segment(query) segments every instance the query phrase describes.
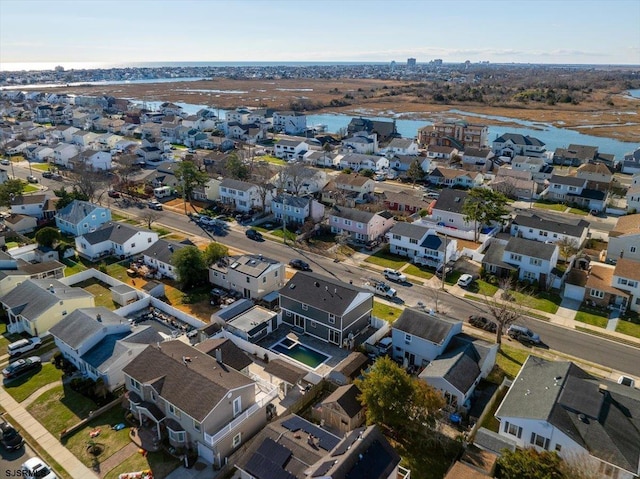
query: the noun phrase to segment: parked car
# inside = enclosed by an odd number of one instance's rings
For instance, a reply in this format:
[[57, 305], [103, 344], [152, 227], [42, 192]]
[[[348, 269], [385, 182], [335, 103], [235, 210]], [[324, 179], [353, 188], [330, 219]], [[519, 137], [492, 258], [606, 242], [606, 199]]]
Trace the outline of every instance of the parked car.
[[120, 198], [121, 196], [121, 194], [117, 191], [113, 190], [109, 190], [108, 192], [108, 196], [112, 198]]
[[57, 477], [52, 471], [46, 464], [43, 460], [37, 457], [34, 457], [27, 460], [21, 467], [21, 476], [23, 477], [45, 479], [57, 479]]
[[38, 183], [38, 179], [34, 176], [32, 175], [28, 175], [27, 178], [26, 178], [29, 183]]
[[442, 278], [443, 272], [443, 270], [445, 270], [445, 274], [450, 274], [453, 270], [453, 268], [448, 266], [446, 267], [446, 271], [441, 264], [436, 270], [436, 275], [438, 278]]
[[618, 379], [618, 384], [619, 384], [633, 388], [635, 387], [635, 381], [632, 377], [621, 375]]
[[9, 423], [2, 418], [0, 418], [0, 441], [4, 447], [8, 450], [15, 450], [20, 448], [24, 444], [24, 440], [17, 430]]
[[522, 326], [515, 325], [511, 325], [507, 331], [507, 335], [512, 339], [518, 340], [523, 343], [534, 344], [541, 344], [541, 340], [539, 336], [526, 327]]
[[295, 269], [301, 270], [304, 271], [311, 271], [309, 264], [299, 259], [293, 259], [289, 262], [289, 266]]
[[1, 165], [7, 166], [11, 164], [10, 160], [5, 158], [3, 158], [0, 162]]
[[148, 202], [148, 207], [151, 209], [160, 211], [163, 210], [163, 207], [161, 203], [160, 203], [156, 200], [152, 200]]
[[58, 180], [62, 180], [63, 178], [61, 174], [57, 173], [53, 173], [51, 179]]
[[497, 331], [497, 324], [494, 322], [483, 316], [477, 315], [472, 315], [468, 317], [469, 324], [477, 328], [482, 329], [489, 332], [494, 333]]
[[53, 177], [53, 172], [49, 171], [45, 171], [42, 173], [42, 177], [44, 178], [48, 178], [49, 179]]
[[9, 356], [15, 356], [32, 350], [37, 349], [43, 344], [40, 338], [36, 336], [31, 338], [18, 340], [8, 345], [7, 350]]
[[249, 229], [245, 233], [247, 237], [255, 241], [263, 241], [263, 237], [261, 233], [258, 231], [253, 229]]
[[34, 370], [39, 370], [41, 367], [41, 358], [38, 356], [34, 356], [24, 359], [20, 359], [9, 364], [6, 368], [2, 370], [3, 377], [6, 379], [12, 379], [27, 373]]
[[406, 282], [407, 278], [406, 275], [403, 274], [396, 270], [389, 268], [387, 268], [383, 270], [383, 274], [386, 279], [397, 282], [402, 282], [400, 283]]
[[468, 287], [473, 281], [473, 276], [469, 274], [464, 274], [459, 277], [459, 278], [457, 282], [457, 285], [461, 287]]
[[215, 225], [216, 223], [216, 219], [208, 216], [202, 216], [197, 220], [199, 224], [206, 225]]

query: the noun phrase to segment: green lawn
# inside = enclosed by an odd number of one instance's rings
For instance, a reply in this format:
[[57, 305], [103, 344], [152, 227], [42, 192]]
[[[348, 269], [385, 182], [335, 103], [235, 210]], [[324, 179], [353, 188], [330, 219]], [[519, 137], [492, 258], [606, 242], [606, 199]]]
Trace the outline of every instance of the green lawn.
[[402, 309], [374, 300], [373, 310], [372, 314], [377, 317], [385, 320], [391, 323], [397, 319], [400, 315], [402, 313]]
[[559, 211], [565, 211], [567, 208], [567, 206], [562, 204], [551, 203], [539, 202], [541, 201], [537, 201], [534, 203], [534, 207], [548, 210]]
[[256, 157], [255, 161], [265, 161], [272, 164], [279, 165], [283, 165], [281, 166], [287, 165], [287, 161], [278, 158], [274, 156], [269, 155], [266, 155], [262, 156]]
[[38, 191], [40, 191], [40, 188], [32, 184], [26, 184], [23, 189], [23, 193], [30, 193]]
[[497, 384], [501, 384], [502, 380], [505, 376], [510, 379], [514, 379], [517, 374], [529, 355], [529, 352], [526, 350], [515, 348], [503, 342], [507, 339], [506, 335], [503, 335], [501, 348], [496, 357], [496, 364], [487, 378], [487, 381]]
[[640, 324], [633, 323], [629, 321], [623, 320], [619, 320], [615, 331], [625, 334], [638, 338], [640, 338]]
[[388, 249], [385, 248], [369, 256], [365, 261], [365, 262], [373, 264], [387, 268], [399, 269], [407, 263], [407, 259], [408, 258], [389, 253]]
[[525, 294], [518, 292], [511, 292], [518, 304], [534, 309], [549, 313], [556, 314], [562, 299], [558, 294], [553, 293], [541, 292], [535, 293], [536, 296]]
[[498, 433], [499, 431], [500, 422], [495, 418], [495, 413], [497, 409], [501, 403], [509, 389], [505, 387], [501, 391], [497, 392], [498, 395], [490, 411], [488, 412], [480, 426], [480, 427], [484, 427], [494, 432]]
[[111, 216], [112, 221], [114, 221], [118, 222], [123, 221], [127, 219], [127, 217], [117, 213], [113, 212], [112, 211]]
[[21, 245], [17, 242], [13, 241], [8, 241], [10, 242], [6, 242], [5, 246], [6, 246], [8, 250], [12, 249], [13, 248], [18, 247]]
[[65, 270], [64, 272], [65, 276], [70, 276], [79, 272], [83, 271], [87, 269], [83, 264], [79, 262], [75, 262], [69, 259], [63, 259], [62, 261], [66, 266]]
[[89, 412], [98, 408], [94, 402], [70, 389], [60, 385], [42, 394], [31, 404], [27, 407], [27, 411], [47, 429], [51, 433], [55, 436], [59, 436], [60, 432], [75, 424], [88, 416]]
[[458, 280], [463, 273], [459, 271], [452, 271], [446, 275], [446, 278], [445, 283], [449, 285], [452, 285], [456, 284]]
[[159, 237], [163, 237], [168, 235], [171, 234], [171, 231], [167, 229], [160, 227], [152, 227], [151, 229], [157, 233], [158, 233]]
[[114, 311], [116, 309], [120, 306], [113, 301], [110, 289], [110, 286], [94, 278], [92, 278], [85, 281], [72, 285], [76, 287], [82, 288], [94, 295], [95, 306], [97, 307], [102, 306]]
[[62, 376], [62, 371], [56, 368], [50, 363], [44, 363], [40, 372], [23, 376], [5, 384], [5, 389], [16, 401], [21, 402], [43, 386], [61, 380]]
[[587, 216], [588, 214], [588, 212], [581, 209], [575, 208], [570, 208], [569, 212], [578, 215]]
[[478, 279], [473, 282], [469, 287], [469, 291], [478, 294], [488, 297], [492, 297], [498, 291], [498, 287], [494, 285], [483, 280]]
[[583, 323], [597, 326], [602, 328], [606, 327], [608, 320], [606, 313], [602, 313], [601, 311], [591, 308], [585, 306], [581, 306], [578, 312], [576, 313], [575, 320]]
[[6, 354], [6, 348], [10, 343], [18, 340], [22, 338], [20, 335], [12, 334], [7, 333], [7, 326], [5, 322], [0, 322], [0, 355]]
[[102, 452], [96, 457], [99, 462], [103, 462], [130, 442], [129, 433], [130, 428], [126, 427], [118, 432], [111, 429], [112, 425], [120, 423], [126, 423], [124, 419], [124, 409], [118, 405], [90, 421], [86, 426], [67, 437], [62, 440], [63, 444], [79, 459], [87, 466], [91, 467], [93, 458], [87, 451], [87, 444], [90, 438], [89, 432], [95, 429], [101, 429], [100, 435], [93, 439], [96, 444], [102, 448]]
[[49, 171], [50, 169], [50, 165], [46, 163], [32, 163], [31, 166], [32, 169], [35, 169], [41, 171]]
[[430, 271], [428, 267], [411, 264], [405, 268], [402, 272], [406, 274], [421, 278], [428, 279], [432, 278], [434, 276], [434, 272]]
[[180, 461], [162, 450], [158, 452], [148, 453], [146, 458], [138, 453], [131, 456], [124, 461], [105, 475], [103, 479], [118, 479], [120, 474], [128, 472], [136, 472], [144, 470], [151, 470], [153, 474], [154, 479], [163, 479], [171, 472], [181, 465]]
[[127, 283], [129, 278], [126, 272], [127, 267], [119, 263], [113, 263], [107, 266], [107, 273], [108, 275], [117, 279], [122, 282]]
[[[268, 231], [268, 233], [274, 236], [281, 238], [285, 237], [283, 231], [280, 227], [279, 229], [275, 229], [270, 231]], [[295, 241], [297, 237], [297, 236], [294, 231], [286, 230], [286, 236], [287, 240], [291, 241]]]

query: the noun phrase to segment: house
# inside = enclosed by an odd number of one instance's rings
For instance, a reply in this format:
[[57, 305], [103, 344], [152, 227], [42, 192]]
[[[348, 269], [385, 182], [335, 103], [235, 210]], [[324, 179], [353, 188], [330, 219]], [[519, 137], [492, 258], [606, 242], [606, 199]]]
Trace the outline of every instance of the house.
[[3, 184], [7, 182], [9, 178], [8, 172], [4, 169], [0, 168], [0, 184]]
[[452, 147], [462, 150], [466, 147], [481, 148], [485, 147], [487, 143], [488, 127], [485, 125], [471, 124], [465, 121], [459, 120], [446, 120], [418, 129], [418, 142], [422, 148], [430, 145], [434, 145]]
[[277, 174], [272, 177], [271, 182], [281, 190], [298, 195], [314, 194], [322, 190], [328, 181], [326, 172], [320, 170], [301, 165], [297, 165], [293, 167], [281, 169]]
[[219, 188], [220, 202], [224, 205], [241, 212], [248, 212], [253, 209], [260, 209], [266, 211], [274, 194], [275, 187], [270, 187], [265, 192], [264, 205], [259, 186], [255, 184], [230, 178], [225, 178], [220, 184]]
[[151, 165], [156, 164], [161, 161], [162, 151], [159, 147], [150, 145], [148, 146], [143, 146], [134, 151], [135, 153], [143, 159], [146, 163]]
[[429, 144], [426, 148], [427, 148], [426, 155], [427, 153], [427, 158], [439, 160], [443, 160], [447, 162], [460, 153], [458, 149], [452, 146], [442, 146]]
[[534, 356], [529, 356], [516, 377], [495, 414], [500, 423], [499, 434], [515, 442], [521, 448], [530, 447], [539, 450], [555, 451], [562, 458], [576, 458], [590, 466], [603, 478], [631, 479], [640, 473], [640, 433], [635, 422], [640, 410], [640, 391], [605, 379], [593, 376], [571, 362], [563, 361], [551, 361]]
[[389, 143], [384, 150], [386, 154], [395, 155], [413, 156], [417, 156], [419, 152], [418, 144], [413, 139], [405, 138], [393, 138]]
[[469, 409], [472, 396], [480, 380], [486, 378], [495, 364], [498, 345], [464, 334], [457, 334], [451, 338], [444, 351], [434, 359], [419, 373], [418, 377], [437, 390], [442, 391], [447, 406], [456, 409]]
[[588, 221], [554, 214], [541, 211], [518, 213], [511, 222], [510, 231], [511, 236], [523, 238], [536, 241], [557, 243], [566, 240], [575, 242], [576, 248], [580, 248], [586, 240], [589, 232], [590, 223]]
[[201, 186], [199, 185], [194, 188], [192, 195], [193, 200], [200, 201], [218, 201], [220, 197], [220, 185], [223, 179], [219, 178], [210, 178], [205, 184]]
[[69, 159], [67, 165], [62, 165], [72, 169], [77, 169], [83, 166], [90, 170], [97, 171], [99, 170], [104, 171], [110, 170], [112, 166], [112, 156], [110, 152], [106, 151], [97, 151], [92, 149], [88, 149], [81, 152], [77, 155]]
[[225, 338], [208, 338], [194, 346], [200, 351], [214, 358], [219, 362], [236, 370], [245, 374], [249, 374], [249, 367], [253, 362], [247, 353], [229, 339]]
[[504, 156], [513, 158], [517, 156], [527, 156], [540, 158], [544, 156], [546, 152], [545, 143], [535, 137], [525, 136], [520, 134], [506, 133], [492, 141], [492, 146], [493, 152], [498, 156]]
[[[89, 148], [99, 135], [91, 131], [85, 130], [79, 130], [72, 134], [72, 143], [78, 146], [82, 149]], [[86, 115], [86, 119], [80, 120], [80, 121], [84, 122], [88, 120], [90, 116]]]
[[448, 187], [459, 186], [469, 188], [476, 187], [482, 185], [484, 178], [480, 172], [471, 172], [459, 169], [453, 169], [441, 167], [437, 167], [427, 175], [428, 180], [432, 185]]
[[274, 154], [277, 158], [289, 160], [294, 160], [301, 159], [310, 147], [306, 141], [289, 139], [279, 139], [274, 146]]
[[229, 257], [209, 266], [209, 282], [215, 286], [241, 293], [244, 298], [259, 299], [268, 294], [281, 288], [286, 280], [284, 264], [261, 255], [241, 255]]
[[342, 140], [342, 149], [347, 153], [354, 153], [364, 155], [373, 155], [378, 153], [378, 145], [377, 136], [375, 133], [371, 134], [367, 134], [366, 132], [358, 132], [353, 136]]
[[375, 171], [384, 169], [389, 167], [389, 160], [385, 157], [367, 154], [351, 153], [347, 153], [340, 158], [339, 167], [341, 169], [350, 169], [356, 172], [364, 170], [371, 170]]
[[629, 293], [628, 302], [622, 305], [623, 309], [629, 309], [636, 312], [640, 311], [640, 261], [636, 261], [624, 258], [620, 258], [616, 263], [614, 271], [611, 285], [616, 288]]
[[622, 168], [621, 169], [622, 173], [631, 174], [636, 174], [640, 173], [640, 146], [632, 152], [625, 154], [622, 164]]
[[126, 224], [108, 222], [99, 227], [97, 230], [82, 235], [75, 238], [76, 251], [82, 256], [87, 258], [92, 261], [105, 256], [114, 255], [122, 258], [126, 258], [145, 251], [149, 246], [158, 241], [158, 234], [149, 230], [139, 229]]
[[271, 209], [275, 217], [278, 222], [284, 222], [287, 224], [302, 224], [309, 219], [315, 223], [321, 221], [324, 216], [325, 209], [323, 205], [311, 197], [302, 197], [284, 194], [280, 194], [273, 198], [271, 204]]
[[57, 261], [50, 261], [34, 263], [20, 259], [15, 259], [7, 253], [0, 251], [0, 298], [11, 291], [18, 285], [29, 278], [34, 279], [44, 279], [48, 278], [59, 279], [64, 277], [64, 273], [65, 265]]
[[290, 111], [285, 111], [279, 112], [277, 111], [273, 113], [273, 129], [278, 132], [284, 133], [290, 135], [294, 135], [304, 133], [307, 128], [307, 119], [305, 113]]
[[531, 172], [532, 176], [535, 173], [539, 173], [544, 170], [547, 164], [544, 158], [519, 155], [516, 156], [511, 159], [511, 166], [513, 170]]
[[175, 171], [178, 163], [169, 161], [165, 161], [157, 165], [156, 170], [152, 172], [144, 178], [144, 181], [151, 184], [155, 188], [164, 186], [168, 186], [172, 188], [177, 188], [180, 184], [180, 180], [175, 175]]
[[358, 132], [365, 132], [368, 134], [376, 133], [379, 143], [385, 143], [391, 141], [392, 139], [400, 136], [397, 130], [395, 120], [390, 122], [378, 120], [371, 120], [360, 117], [361, 118], [352, 118], [347, 127], [347, 135], [352, 136]]
[[328, 379], [339, 385], [344, 385], [353, 382], [371, 362], [370, 358], [361, 352], [355, 351], [351, 353], [336, 366], [329, 374]]
[[537, 282], [545, 287], [550, 286], [557, 276], [554, 271], [557, 264], [559, 249], [556, 244], [544, 243], [513, 236], [505, 245], [492, 241], [481, 263], [486, 271], [499, 277], [504, 277], [514, 270], [518, 270], [518, 279], [522, 281]]
[[436, 268], [441, 265], [457, 259], [457, 239], [442, 238], [432, 229], [422, 226], [405, 222], [399, 222], [392, 227], [387, 234], [389, 244], [391, 253], [407, 257], [414, 263], [427, 265]]
[[226, 307], [221, 309], [210, 317], [212, 322], [217, 322], [222, 326], [230, 333], [249, 342], [255, 343], [277, 329], [279, 325], [278, 320], [278, 313], [260, 306], [256, 306], [252, 300], [246, 299], [241, 299]]
[[170, 446], [177, 448], [192, 448], [197, 451], [200, 460], [219, 467], [226, 463], [229, 456], [266, 425], [266, 406], [277, 392], [273, 390], [258, 398], [259, 389], [253, 380], [210, 356], [178, 340], [162, 342], [155, 346], [149, 346], [123, 369], [130, 411], [142, 423], [153, 424], [159, 441], [168, 436]]
[[567, 148], [557, 148], [554, 153], [553, 158], [553, 163], [568, 166], [579, 166], [586, 163], [599, 162], [613, 168], [614, 164], [614, 155], [600, 153], [597, 146], [590, 146], [574, 144], [570, 144]]
[[468, 195], [469, 194], [465, 191], [446, 188], [441, 191], [436, 203], [432, 208], [431, 216], [432, 220], [443, 226], [457, 229], [468, 230], [472, 230], [474, 227], [465, 220], [465, 214], [461, 211]]
[[548, 181], [549, 185], [540, 195], [549, 200], [571, 204], [573, 203], [591, 210], [602, 211], [605, 209], [608, 196], [608, 191], [591, 189], [587, 188], [587, 179], [573, 176], [562, 176], [553, 174]]
[[400, 458], [384, 436], [378, 426], [361, 427], [354, 430], [342, 439], [328, 431], [296, 415], [287, 415], [268, 424], [254, 439], [235, 463], [242, 479], [271, 479], [275, 478], [300, 479], [318, 478], [347, 479], [363, 478], [370, 479], [391, 479], [408, 478], [411, 472], [399, 466]]
[[341, 346], [367, 327], [373, 307], [373, 294], [339, 280], [314, 273], [304, 272], [297, 272], [280, 291], [279, 305], [282, 311], [282, 321], [298, 330], [327, 342]]
[[54, 149], [53, 158], [56, 165], [62, 166], [66, 166], [71, 158], [75, 157], [80, 151], [78, 147], [74, 145], [67, 143], [59, 143]]
[[405, 191], [396, 192], [388, 190], [384, 192], [384, 204], [386, 208], [392, 211], [411, 215], [417, 213], [422, 210], [427, 209], [431, 201], [426, 199], [422, 196], [419, 197], [411, 194]]
[[602, 308], [626, 310], [629, 304], [630, 297], [629, 293], [616, 287], [614, 280], [614, 275], [615, 267], [611, 265], [594, 262], [588, 263], [581, 261], [577, 263], [578, 267], [572, 268], [566, 278], [564, 288], [564, 297], [583, 302], [592, 307], [597, 306]]
[[[428, 171], [429, 163], [429, 159], [418, 158], [414, 156], [400, 155], [394, 155], [388, 154], [387, 158], [388, 160], [388, 167], [392, 170], [397, 173], [402, 172], [407, 172], [410, 168], [413, 163], [418, 162], [418, 163], [423, 171]], [[427, 163], [427, 170], [424, 170], [425, 163]]]
[[532, 174], [528, 171], [516, 170], [502, 166], [498, 170], [494, 179], [490, 181], [488, 185], [495, 191], [502, 193], [509, 198], [529, 200], [537, 196], [537, 191], [538, 187], [536, 182], [532, 178]]
[[434, 360], [444, 352], [451, 339], [456, 335], [462, 332], [462, 321], [437, 316], [412, 308], [405, 308], [399, 317], [392, 325], [392, 340], [393, 348], [392, 355], [395, 360], [402, 361], [405, 365], [423, 367]]
[[10, 292], [0, 298], [0, 303], [6, 312], [9, 322], [6, 329], [12, 333], [26, 333], [32, 336], [41, 336], [48, 332], [50, 328], [76, 309], [94, 307], [94, 296], [82, 288], [70, 287], [53, 278], [44, 279], [28, 279], [18, 285]]
[[576, 177], [587, 181], [586, 188], [588, 189], [605, 192], [609, 190], [613, 179], [613, 174], [607, 166], [601, 163], [589, 163], [580, 165], [577, 170]]
[[25, 234], [35, 231], [37, 224], [37, 219], [32, 216], [28, 216], [21, 214], [11, 214], [10, 216], [5, 218], [4, 221], [6, 228], [17, 233]]
[[324, 427], [335, 432], [338, 436], [343, 437], [349, 432], [355, 429], [363, 424], [365, 420], [365, 409], [358, 399], [361, 392], [355, 384], [347, 384], [339, 387], [320, 403], [320, 418]]
[[12, 214], [31, 216], [38, 219], [45, 218], [45, 212], [49, 212], [50, 205], [48, 205], [49, 200], [45, 194], [29, 194], [25, 195], [21, 195], [12, 199], [10, 209]]
[[386, 211], [375, 213], [350, 208], [334, 206], [328, 213], [328, 222], [331, 228], [331, 232], [336, 234], [347, 233], [352, 240], [358, 242], [366, 242], [378, 239], [384, 235], [395, 223], [393, 215]]
[[111, 221], [111, 210], [107, 208], [89, 202], [78, 200], [74, 200], [62, 209], [58, 210], [55, 217], [56, 225], [61, 233], [74, 236], [79, 236], [94, 231], [104, 223]]
[[486, 172], [491, 170], [493, 165], [492, 160], [495, 156], [491, 149], [487, 148], [474, 148], [466, 147], [462, 154], [462, 164], [464, 168], [468, 168], [472, 171], [477, 171]]
[[636, 261], [640, 261], [640, 214], [634, 214], [619, 217], [614, 228], [609, 233], [609, 240], [606, 257], [608, 261], [614, 262], [621, 258], [631, 259]]
[[640, 212], [640, 173], [636, 173], [633, 177], [630, 185], [628, 189], [626, 194], [627, 206], [627, 212], [632, 214]]
[[356, 174], [340, 174], [334, 177], [333, 181], [328, 183], [323, 191], [322, 201], [325, 201], [325, 193], [331, 191], [332, 187], [338, 190], [341, 194], [354, 199], [364, 200], [374, 193], [375, 183], [372, 179], [361, 175]]
[[144, 263], [156, 271], [156, 276], [169, 278], [173, 280], [177, 280], [177, 274], [173, 264], [173, 254], [177, 251], [187, 246], [187, 244], [168, 241], [163, 239], [159, 239], [142, 252]]
[[81, 374], [95, 381], [101, 378], [110, 391], [124, 384], [123, 368], [149, 345], [158, 343], [166, 339], [151, 326], [134, 327], [120, 315], [116, 314], [104, 307], [78, 309], [69, 314], [49, 329], [56, 345], [65, 358], [73, 364]]

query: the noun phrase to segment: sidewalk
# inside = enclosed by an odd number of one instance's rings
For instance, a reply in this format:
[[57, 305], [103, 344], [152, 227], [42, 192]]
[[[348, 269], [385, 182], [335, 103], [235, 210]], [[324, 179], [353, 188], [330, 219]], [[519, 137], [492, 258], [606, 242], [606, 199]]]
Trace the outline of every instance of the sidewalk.
[[31, 435], [41, 448], [47, 451], [66, 471], [73, 478], [96, 478], [98, 477], [92, 470], [87, 467], [67, 449], [32, 416], [27, 412], [25, 408], [13, 399], [2, 386], [0, 389], [0, 402], [5, 410], [15, 421], [20, 427]]

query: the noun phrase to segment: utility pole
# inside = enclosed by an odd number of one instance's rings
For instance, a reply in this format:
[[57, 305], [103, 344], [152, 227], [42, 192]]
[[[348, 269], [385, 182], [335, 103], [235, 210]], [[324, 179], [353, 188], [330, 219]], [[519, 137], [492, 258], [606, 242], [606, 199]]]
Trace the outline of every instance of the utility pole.
[[286, 226], [286, 212], [287, 198], [286, 193], [283, 192], [283, 212], [282, 219], [283, 239], [283, 243], [286, 244], [286, 235], [287, 231]]
[[446, 232], [445, 231], [444, 252], [444, 258], [442, 274], [441, 283], [442, 281], [441, 288], [444, 292], [445, 289], [445, 285], [447, 270], [447, 246], [448, 240], [447, 242], [448, 237]]

